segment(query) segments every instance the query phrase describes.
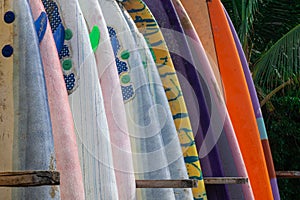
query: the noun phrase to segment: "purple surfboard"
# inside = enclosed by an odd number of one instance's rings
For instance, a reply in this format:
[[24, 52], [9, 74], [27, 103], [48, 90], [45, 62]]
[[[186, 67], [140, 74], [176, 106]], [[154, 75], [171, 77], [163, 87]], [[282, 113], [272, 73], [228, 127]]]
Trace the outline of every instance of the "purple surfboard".
[[[183, 28], [189, 46], [191, 50], [192, 54], [197, 70], [205, 81], [208, 91], [204, 89], [204, 92], [209, 92], [210, 96], [205, 98], [211, 98], [211, 100], [207, 99], [207, 102], [211, 103], [211, 124], [210, 128], [213, 128], [213, 134], [207, 134], [203, 143], [206, 147], [210, 145], [212, 146], [216, 144], [220, 150], [219, 154], [221, 158], [223, 170], [226, 176], [235, 176], [248, 177], [244, 162], [240, 150], [234, 130], [221, 92], [214, 75], [209, 61], [204, 49], [198, 36], [184, 8], [179, 0], [174, 0], [172, 1]], [[228, 191], [230, 195], [230, 199], [254, 199], [250, 183], [237, 186], [238, 185], [228, 185]], [[203, 153], [202, 145], [199, 152], [199, 156], [206, 155], [207, 152]]]
[[[203, 139], [209, 132], [210, 119], [209, 106], [204, 96], [205, 88], [205, 83], [198, 74], [194, 65], [194, 61], [192, 58], [191, 53], [184, 34], [182, 34], [183, 30], [177, 15], [172, 3], [170, 0], [165, 0], [161, 1], [157, 0], [143, 0], [148, 6], [156, 19], [162, 31], [177, 73], [187, 105], [194, 133], [196, 133], [195, 138], [197, 149], [199, 151], [203, 141]], [[200, 158], [202, 169], [203, 167], [203, 173], [205, 177], [220, 177], [224, 176], [218, 147], [214, 146], [207, 156]], [[215, 185], [213, 186], [206, 186], [207, 195], [209, 199], [229, 199], [228, 193], [225, 185]]]

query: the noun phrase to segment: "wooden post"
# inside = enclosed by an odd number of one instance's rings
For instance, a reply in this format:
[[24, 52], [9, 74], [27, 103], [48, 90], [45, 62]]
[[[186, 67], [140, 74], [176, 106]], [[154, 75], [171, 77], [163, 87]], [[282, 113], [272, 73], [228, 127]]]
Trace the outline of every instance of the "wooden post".
[[197, 180], [187, 179], [189, 180], [136, 180], [136, 188], [192, 188], [197, 187]]
[[204, 183], [207, 184], [244, 184], [248, 183], [248, 178], [240, 177], [205, 177], [204, 179]]
[[[0, 187], [26, 187], [33, 186], [54, 185], [60, 185], [60, 176], [59, 172], [55, 171], [19, 171], [17, 172], [0, 172]], [[136, 188], [194, 188], [198, 186], [198, 180], [192, 179], [187, 179], [185, 180], [136, 180]], [[240, 177], [205, 177], [204, 180], [205, 184], [245, 184], [248, 182], [248, 178]]]
[[[197, 187], [198, 183], [198, 181], [193, 179], [189, 179], [185, 180], [136, 180], [136, 188], [193, 188]], [[248, 178], [240, 177], [205, 177], [204, 179], [204, 183], [207, 184], [244, 184], [248, 183]]]
[[59, 172], [55, 171], [19, 171], [17, 172], [0, 172], [0, 187], [26, 187], [33, 186], [52, 185], [59, 185], [60, 183], [60, 176]]
[[300, 178], [300, 171], [276, 171], [276, 174], [277, 178], [291, 178], [295, 179], [296, 178]]

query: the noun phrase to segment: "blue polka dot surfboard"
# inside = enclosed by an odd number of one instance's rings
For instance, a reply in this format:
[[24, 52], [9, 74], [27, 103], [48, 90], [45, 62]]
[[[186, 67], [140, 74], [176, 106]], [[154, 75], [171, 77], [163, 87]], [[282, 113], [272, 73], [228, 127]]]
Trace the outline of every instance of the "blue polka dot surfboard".
[[242, 65], [246, 80], [251, 99], [254, 112], [256, 119], [257, 125], [259, 130], [262, 146], [263, 148], [270, 180], [274, 200], [278, 200], [280, 199], [280, 195], [278, 189], [277, 181], [271, 151], [269, 144], [268, 137], [262, 113], [256, 91], [254, 83], [252, 79], [251, 73], [249, 69], [248, 63], [237, 34], [233, 25], [225, 9], [226, 16], [233, 36], [238, 52]]
[[81, 166], [86, 199], [118, 199], [118, 194], [112, 158], [111, 144], [101, 89], [98, 75], [95, 57], [90, 43], [89, 34], [79, 5], [76, 0], [68, 1], [62, 1], [42, 0], [50, 20], [50, 24], [59, 54], [62, 65], [66, 86], [69, 94], [69, 102], [73, 116]]
[[84, 189], [76, 139], [72, 114], [70, 109], [67, 92], [61, 68], [61, 64], [58, 55], [57, 49], [53, 37], [47, 15], [44, 9], [44, 7], [41, 1], [30, 0], [29, 3], [31, 8], [40, 45], [40, 51], [44, 69], [49, 104], [53, 133], [57, 164], [57, 168], [60, 172], [60, 183], [61, 199], [84, 199]]
[[[0, 85], [1, 107], [6, 109], [0, 111], [1, 119], [0, 121], [6, 123], [2, 130], [3, 123], [0, 123], [1, 140], [1, 152], [5, 152], [6, 156], [0, 158], [2, 163], [6, 163], [5, 170], [9, 171], [28, 170], [56, 170], [54, 147], [52, 131], [43, 67], [40, 55], [38, 39], [35, 28], [29, 5], [26, 0], [22, 1], [7, 1], [0, 6], [6, 6], [0, 9], [2, 19], [4, 19], [1, 23], [1, 32], [3, 27], [4, 31], [9, 34], [4, 36], [5, 40], [0, 40], [5, 42], [4, 47], [1, 43], [2, 52], [1, 59]], [[1, 199], [60, 199], [59, 187], [55, 186], [45, 186], [41, 187], [31, 187], [8, 189], [0, 194]], [[2, 75], [6, 75], [2, 82]], [[10, 90], [3, 90], [3, 86]], [[4, 62], [10, 65], [3, 65]], [[6, 143], [2, 147], [2, 142]], [[3, 147], [7, 147], [7, 149], [2, 149]], [[1, 115], [5, 112], [4, 116]]]
[[[148, 63], [144, 63], [132, 32], [116, 1], [112, 0], [101, 0], [100, 3], [108, 28], [111, 42], [113, 48], [120, 81], [127, 118], [128, 127], [131, 138], [131, 146], [132, 148], [135, 176], [137, 180], [144, 179], [148, 180], [155, 179], [171, 179], [169, 164], [167, 156], [165, 152], [164, 141], [162, 137], [162, 129], [170, 129], [168, 133], [171, 133], [172, 129], [176, 133], [175, 126], [168, 126], [170, 121], [165, 124], [165, 116], [159, 117], [158, 110], [158, 106], [154, 100], [155, 93], [151, 93], [151, 85], [147, 79], [147, 75], [144, 67]], [[137, 189], [137, 199], [175, 199], [175, 195], [173, 189], [169, 188], [159, 188], [155, 189], [149, 188]], [[164, 109], [161, 105], [159, 108], [164, 112]]]
[[[106, 23], [99, 4], [98, 0], [90, 0], [88, 3], [84, 0], [80, 0], [79, 2], [90, 33], [90, 39], [97, 63], [98, 76], [100, 79], [106, 114], [110, 133], [114, 167], [118, 189], [119, 199], [134, 199], [135, 193], [135, 181], [134, 176], [132, 156], [130, 144], [130, 139], [127, 124], [125, 109], [123, 101], [122, 92], [120, 86], [120, 82], [113, 52]], [[124, 76], [125, 82], [128, 80], [126, 75]]]

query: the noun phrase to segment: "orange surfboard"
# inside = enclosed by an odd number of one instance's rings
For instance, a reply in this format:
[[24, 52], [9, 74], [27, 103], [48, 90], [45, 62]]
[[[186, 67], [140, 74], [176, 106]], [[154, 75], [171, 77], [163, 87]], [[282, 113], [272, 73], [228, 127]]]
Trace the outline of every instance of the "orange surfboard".
[[256, 200], [264, 200], [273, 199], [266, 165], [262, 146], [260, 140], [259, 130], [258, 129], [255, 116], [253, 112], [251, 101], [242, 67], [236, 47], [231, 32], [230, 27], [228, 23], [220, 0], [212, 0], [207, 2], [209, 10], [210, 17], [219, 66], [226, 96], [226, 104], [228, 109], [244, 160], [253, 191]]

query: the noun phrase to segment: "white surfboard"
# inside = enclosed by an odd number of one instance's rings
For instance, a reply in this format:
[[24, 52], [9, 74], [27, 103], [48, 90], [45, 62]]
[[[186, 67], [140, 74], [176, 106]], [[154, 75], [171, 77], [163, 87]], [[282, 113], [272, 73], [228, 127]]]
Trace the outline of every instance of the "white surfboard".
[[[168, 163], [161, 133], [161, 125], [157, 113], [157, 106], [153, 100], [149, 87], [149, 83], [146, 76], [142, 60], [130, 29], [116, 1], [110, 0], [99, 0], [102, 11], [107, 24], [114, 53], [116, 57], [116, 61], [127, 117], [129, 132], [131, 136], [131, 140], [135, 174], [136, 179], [170, 179], [170, 172], [168, 167]], [[137, 190], [137, 199], [175, 199], [173, 189], [159, 189], [144, 188]]]
[[110, 133], [114, 167], [117, 182], [119, 198], [131, 200], [135, 198], [135, 182], [132, 157], [129, 134], [128, 131], [126, 115], [123, 100], [115, 59], [108, 32], [107, 26], [102, 13], [98, 0], [90, 0], [88, 3], [84, 0], [79, 0], [80, 5], [90, 33], [90, 39], [97, 63], [98, 75], [100, 80], [106, 114]]
[[[170, 109], [165, 109], [169, 107], [169, 106], [165, 91], [152, 55], [147, 43], [144, 37], [138, 30], [134, 22], [124, 7], [120, 5], [123, 14], [130, 28], [133, 35], [139, 52], [142, 60], [144, 71], [145, 71], [149, 89], [153, 99], [156, 105], [162, 106], [162, 108], [165, 112], [165, 118], [161, 120], [162, 124], [161, 123], [162, 130], [161, 130], [164, 148], [166, 149], [166, 155], [168, 162], [168, 166], [170, 173], [171, 179], [189, 179], [183, 156], [179, 140], [176, 129]], [[175, 198], [179, 200], [184, 199], [188, 200], [193, 198], [192, 190], [187, 188], [183, 189], [179, 188], [174, 188]], [[161, 117], [161, 112], [157, 112], [157, 116]]]

